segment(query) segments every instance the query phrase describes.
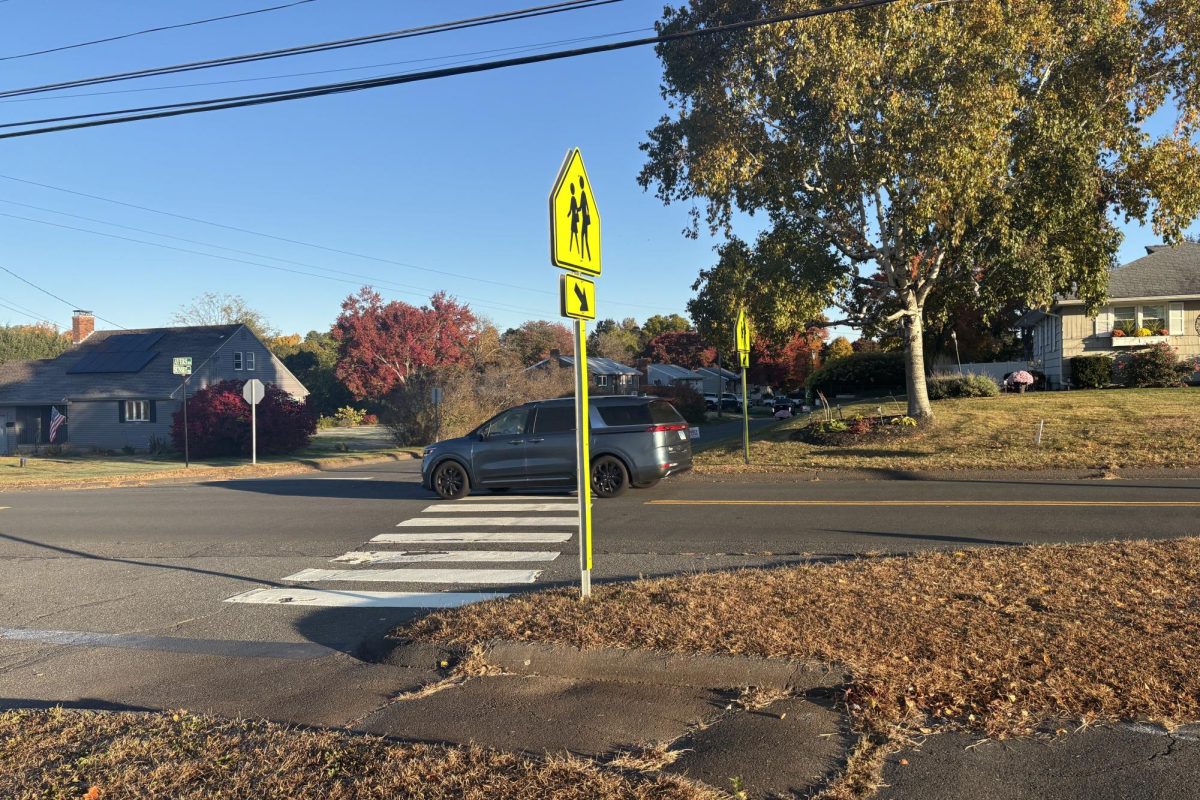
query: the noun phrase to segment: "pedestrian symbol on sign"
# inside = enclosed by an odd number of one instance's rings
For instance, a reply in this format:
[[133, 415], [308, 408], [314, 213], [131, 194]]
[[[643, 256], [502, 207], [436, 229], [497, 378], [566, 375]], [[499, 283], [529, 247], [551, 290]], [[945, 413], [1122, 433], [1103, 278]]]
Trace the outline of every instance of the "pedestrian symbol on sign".
[[569, 152], [562, 166], [550, 196], [551, 238], [551, 262], [557, 266], [593, 275], [601, 274], [601, 220], [594, 193], [579, 151], [575, 149]]

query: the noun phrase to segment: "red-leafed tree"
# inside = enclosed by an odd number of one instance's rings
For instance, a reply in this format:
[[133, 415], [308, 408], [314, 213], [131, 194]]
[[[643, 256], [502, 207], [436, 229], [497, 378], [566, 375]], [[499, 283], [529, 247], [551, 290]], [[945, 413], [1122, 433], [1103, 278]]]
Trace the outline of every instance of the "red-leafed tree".
[[656, 363], [672, 364], [691, 369], [710, 366], [715, 362], [716, 354], [715, 349], [708, 346], [696, 331], [670, 331], [658, 335], [648, 342], [643, 355]]
[[429, 306], [421, 307], [398, 301], [384, 303], [380, 295], [365, 286], [359, 293], [346, 298], [332, 332], [339, 345], [336, 375], [357, 399], [382, 397], [407, 383], [410, 377], [426, 368], [463, 363], [470, 358], [471, 346], [480, 329], [479, 321], [469, 309], [441, 291], [434, 295]]
[[755, 342], [752, 348], [751, 365], [748, 371], [748, 379], [750, 383], [794, 390], [803, 387], [809, 374], [822, 365], [821, 355], [825, 340], [828, 336], [828, 329], [814, 326], [794, 335], [781, 349], [765, 343]]
[[[187, 400], [188, 422], [187, 426], [189, 453], [196, 458], [251, 455], [251, 408], [242, 395], [244, 380], [227, 380], [199, 390]], [[258, 453], [264, 455], [290, 453], [307, 445], [316, 429], [316, 416], [307, 402], [297, 400], [274, 384], [266, 384], [264, 395], [256, 411]], [[184, 448], [183, 410], [174, 413], [171, 433], [175, 448], [182, 452]]]

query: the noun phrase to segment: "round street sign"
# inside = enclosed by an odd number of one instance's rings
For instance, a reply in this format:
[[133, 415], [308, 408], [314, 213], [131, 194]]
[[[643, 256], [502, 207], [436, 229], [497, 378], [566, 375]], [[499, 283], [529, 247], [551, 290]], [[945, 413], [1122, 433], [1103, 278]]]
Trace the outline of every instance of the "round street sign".
[[247, 403], [254, 405], [260, 403], [264, 396], [265, 389], [264, 384], [257, 378], [246, 381], [243, 388], [242, 394]]

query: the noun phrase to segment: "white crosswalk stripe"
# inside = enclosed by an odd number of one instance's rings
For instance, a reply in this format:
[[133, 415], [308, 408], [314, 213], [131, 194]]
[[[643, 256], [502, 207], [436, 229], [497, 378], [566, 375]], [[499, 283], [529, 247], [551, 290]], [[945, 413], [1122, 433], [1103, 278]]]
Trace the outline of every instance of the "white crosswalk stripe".
[[351, 551], [333, 559], [333, 563], [364, 564], [439, 562], [535, 562], [555, 560], [561, 553], [556, 551], [459, 550], [455, 551]]
[[519, 543], [534, 544], [566, 542], [575, 536], [574, 532], [546, 532], [536, 531], [514, 532], [456, 531], [447, 531], [434, 533], [409, 533], [381, 534], [370, 539], [371, 543], [424, 544], [474, 543]]
[[532, 526], [537, 527], [570, 527], [578, 524], [578, 517], [435, 517], [427, 517], [423, 516], [401, 521], [396, 527], [484, 526], [503, 527]]
[[350, 581], [442, 584], [517, 584], [534, 583], [541, 570], [481, 569], [440, 569], [424, 568], [366, 569], [335, 569], [309, 568], [285, 577], [284, 581], [305, 582]]
[[[310, 567], [280, 579], [306, 586], [253, 589], [228, 598], [224, 602], [239, 604], [357, 608], [447, 608], [508, 596], [506, 592], [458, 591], [453, 587], [527, 585], [536, 583], [544, 569], [512, 569], [456, 565], [555, 561], [562, 551], [521, 549], [520, 545], [559, 544], [573, 540], [578, 523], [577, 504], [569, 495], [494, 498], [476, 497], [469, 503], [433, 503], [414, 516], [397, 523], [397, 527], [413, 529], [371, 537], [370, 544], [401, 545], [407, 549], [356, 549], [330, 560], [348, 568]], [[380, 583], [434, 587], [446, 586], [449, 591], [365, 591], [308, 587], [312, 584], [349, 582]], [[446, 549], [453, 545], [489, 544], [506, 549]], [[392, 564], [421, 566], [373, 568]]]
[[376, 608], [449, 608], [506, 597], [509, 593], [475, 592], [389, 592], [369, 591], [317, 590], [298, 587], [294, 588], [254, 589], [226, 599], [228, 603], [327, 607]]
[[[489, 504], [483, 508], [490, 512], [558, 512], [569, 513], [578, 509], [578, 503], [499, 503]], [[481, 509], [478, 505], [467, 506], [451, 503], [432, 505], [422, 510], [426, 513], [479, 513]]]

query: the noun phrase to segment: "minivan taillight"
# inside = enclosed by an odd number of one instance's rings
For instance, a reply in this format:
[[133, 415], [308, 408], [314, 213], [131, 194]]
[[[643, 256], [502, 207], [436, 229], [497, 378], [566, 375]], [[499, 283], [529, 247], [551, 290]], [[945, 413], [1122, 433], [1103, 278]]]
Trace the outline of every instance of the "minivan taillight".
[[664, 424], [651, 426], [646, 430], [651, 433], [658, 432], [680, 431], [688, 429], [687, 423], [680, 423], [676, 424]]

